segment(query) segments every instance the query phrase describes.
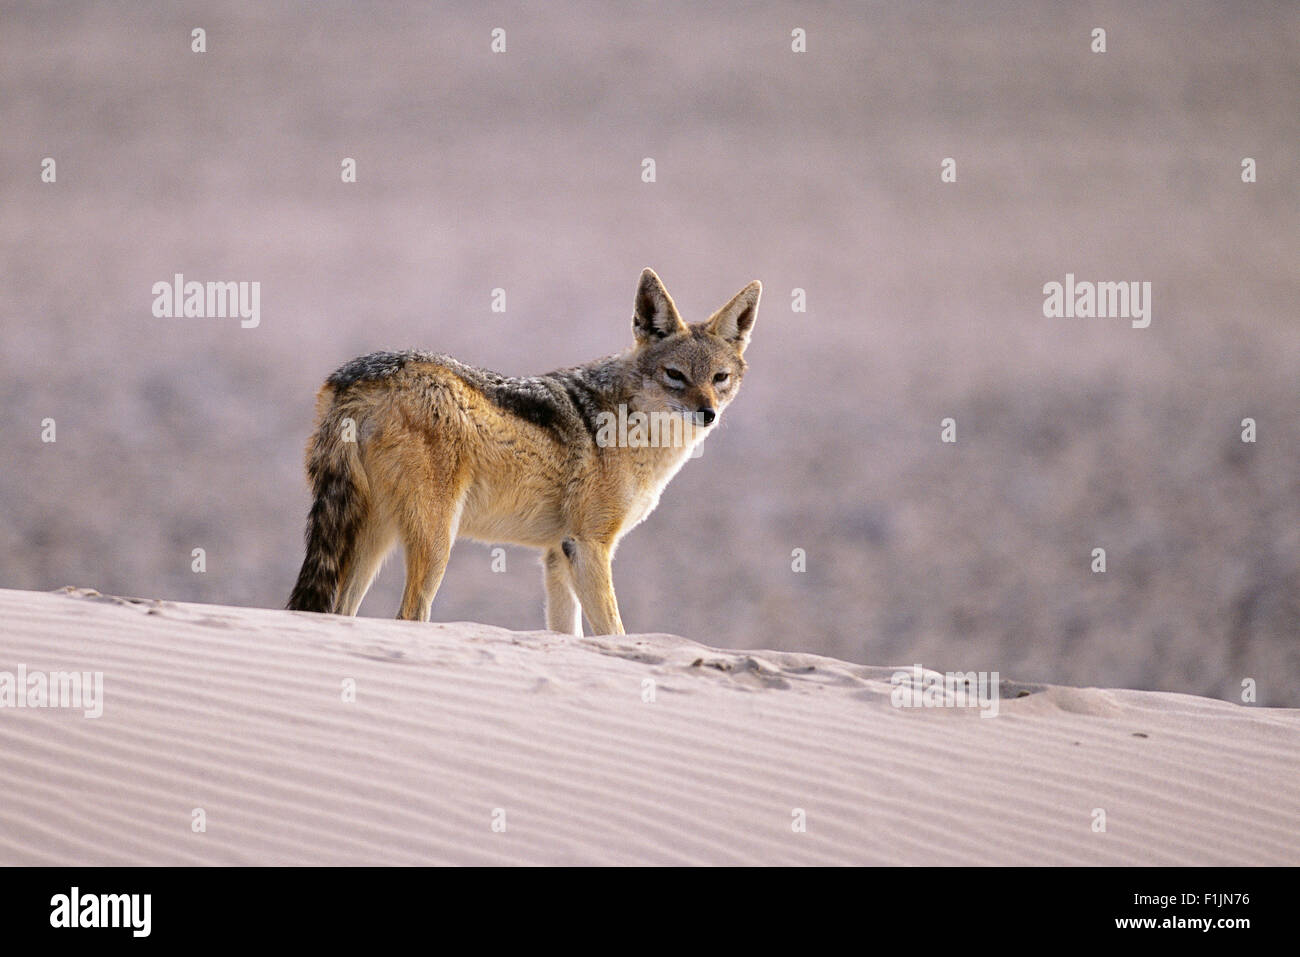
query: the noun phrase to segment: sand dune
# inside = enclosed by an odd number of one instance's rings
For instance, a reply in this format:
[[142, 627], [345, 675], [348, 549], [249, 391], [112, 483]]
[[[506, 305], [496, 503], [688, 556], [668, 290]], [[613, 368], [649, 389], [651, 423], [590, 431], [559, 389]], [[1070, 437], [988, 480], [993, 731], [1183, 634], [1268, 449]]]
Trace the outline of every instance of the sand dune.
[[[581, 639], [541, 632], [519, 633], [477, 624], [420, 624], [108, 597], [86, 590], [57, 593], [0, 591], [0, 670], [103, 672], [103, 715], [93, 719], [74, 709], [0, 707], [0, 864], [1300, 864], [1300, 711], [1251, 708], [1179, 694], [1003, 684], [998, 716], [984, 720], [975, 709], [903, 709], [891, 705], [893, 667], [865, 667], [809, 654], [720, 651], [667, 634]], [[1106, 832], [1092, 830], [1097, 808], [1105, 810]], [[342, 700], [346, 680], [355, 680], [355, 702]], [[206, 830], [193, 830], [195, 809], [202, 809]], [[802, 810], [807, 831], [791, 826]]]

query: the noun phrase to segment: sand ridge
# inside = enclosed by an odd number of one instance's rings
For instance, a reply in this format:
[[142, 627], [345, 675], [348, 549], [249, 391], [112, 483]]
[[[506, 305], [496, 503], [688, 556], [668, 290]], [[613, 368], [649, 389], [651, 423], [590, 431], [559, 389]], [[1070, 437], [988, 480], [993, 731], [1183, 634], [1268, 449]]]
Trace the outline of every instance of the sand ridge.
[[[103, 671], [103, 717], [90, 719], [73, 709], [0, 709], [0, 863], [21, 864], [1300, 864], [1300, 711], [1254, 708], [1180, 694], [1003, 683], [998, 717], [981, 720], [976, 709], [893, 707], [892, 667], [866, 667], [812, 654], [720, 651], [670, 634], [580, 638], [467, 623], [413, 623], [102, 596], [87, 589], [54, 593], [0, 591], [0, 669]], [[1093, 831], [1097, 808], [1106, 812], [1106, 832]], [[343, 701], [344, 681], [355, 682], [355, 702]], [[192, 830], [195, 809], [202, 809], [206, 830]]]

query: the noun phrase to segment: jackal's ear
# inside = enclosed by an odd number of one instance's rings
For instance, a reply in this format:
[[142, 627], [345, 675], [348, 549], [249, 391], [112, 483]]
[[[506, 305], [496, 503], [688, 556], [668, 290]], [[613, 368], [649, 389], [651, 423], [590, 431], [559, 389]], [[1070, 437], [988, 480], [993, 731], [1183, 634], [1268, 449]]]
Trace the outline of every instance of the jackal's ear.
[[675, 333], [688, 331], [662, 282], [652, 269], [646, 268], [641, 275], [635, 301], [633, 324], [634, 335], [638, 344], [664, 338]]
[[707, 331], [724, 339], [733, 344], [737, 351], [742, 353], [750, 341], [750, 333], [756, 317], [762, 288], [761, 283], [756, 280], [747, 285], [705, 323]]

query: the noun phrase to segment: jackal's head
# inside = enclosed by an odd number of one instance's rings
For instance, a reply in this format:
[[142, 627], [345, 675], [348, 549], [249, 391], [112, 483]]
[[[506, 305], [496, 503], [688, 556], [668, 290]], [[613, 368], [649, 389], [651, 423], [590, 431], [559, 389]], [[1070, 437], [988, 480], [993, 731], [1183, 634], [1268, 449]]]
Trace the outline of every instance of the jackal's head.
[[689, 325], [683, 321], [659, 277], [648, 267], [642, 273], [636, 295], [633, 322], [636, 345], [633, 354], [643, 384], [636, 398], [637, 411], [679, 413], [698, 429], [706, 432], [737, 393], [746, 368], [743, 356], [755, 320], [761, 292], [761, 283], [753, 280], [707, 320]]

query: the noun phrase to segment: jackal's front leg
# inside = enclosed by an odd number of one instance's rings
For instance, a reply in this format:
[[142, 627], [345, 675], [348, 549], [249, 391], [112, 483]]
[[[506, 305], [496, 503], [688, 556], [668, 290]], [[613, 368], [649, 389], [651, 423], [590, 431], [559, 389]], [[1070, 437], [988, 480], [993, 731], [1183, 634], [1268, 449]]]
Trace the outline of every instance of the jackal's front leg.
[[575, 546], [570, 540], [563, 545], [548, 548], [543, 557], [544, 577], [546, 593], [546, 625], [548, 630], [582, 636], [581, 610], [573, 585], [573, 580], [568, 553], [574, 551]]
[[619, 613], [612, 581], [611, 559], [613, 550], [609, 544], [578, 540], [574, 544], [570, 561], [570, 568], [581, 605], [596, 634], [615, 635], [625, 634]]

